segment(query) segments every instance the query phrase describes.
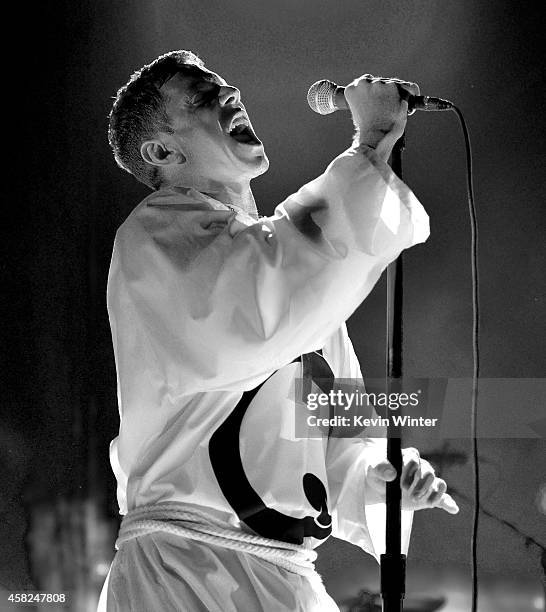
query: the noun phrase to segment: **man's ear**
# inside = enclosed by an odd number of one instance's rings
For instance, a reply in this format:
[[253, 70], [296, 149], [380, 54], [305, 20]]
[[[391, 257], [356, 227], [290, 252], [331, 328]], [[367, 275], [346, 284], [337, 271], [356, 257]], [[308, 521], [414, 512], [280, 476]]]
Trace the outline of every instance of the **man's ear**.
[[142, 143], [140, 150], [141, 155], [145, 162], [155, 166], [165, 166], [175, 164], [185, 164], [186, 158], [181, 151], [164, 143], [159, 140], [149, 140]]

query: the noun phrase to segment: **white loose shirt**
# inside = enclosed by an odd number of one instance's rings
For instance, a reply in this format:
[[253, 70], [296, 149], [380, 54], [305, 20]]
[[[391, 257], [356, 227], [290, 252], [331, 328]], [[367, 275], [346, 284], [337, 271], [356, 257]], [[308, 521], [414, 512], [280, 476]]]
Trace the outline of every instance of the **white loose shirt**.
[[[108, 283], [108, 306], [116, 362], [120, 429], [110, 448], [121, 515], [137, 506], [175, 500], [212, 513], [229, 527], [282, 540], [285, 521], [274, 519], [265, 526], [252, 520], [256, 499], [260, 510], [293, 523], [308, 548], [318, 545], [329, 534], [304, 527], [328, 512], [332, 535], [346, 540], [377, 556], [364, 511], [366, 469], [370, 459], [385, 451], [384, 445], [371, 439], [295, 438], [294, 423], [301, 415], [294, 401], [294, 379], [302, 375], [301, 355], [319, 351], [336, 378], [361, 378], [360, 368], [345, 327], [346, 320], [370, 292], [385, 268], [404, 249], [426, 240], [429, 232], [426, 212], [409, 189], [373, 151], [361, 145], [338, 156], [323, 174], [278, 205], [273, 216], [255, 221], [239, 210], [237, 216], [219, 201], [191, 189], [154, 191], [135, 208], [116, 233]], [[288, 572], [279, 570], [266, 591], [290, 590]], [[198, 584], [200, 572], [184, 564], [178, 570], [183, 581]], [[233, 430], [224, 426], [237, 409], [238, 453], [233, 461]], [[303, 477], [307, 474], [321, 483], [311, 496], [304, 490]], [[218, 589], [218, 598], [228, 610], [222, 579], [202, 592]], [[248, 583], [256, 593], [259, 572], [247, 571]], [[285, 609], [311, 610], [304, 602], [297, 609], [292, 601]], [[251, 401], [242, 394], [259, 388]], [[271, 609], [284, 609], [278, 597]]]

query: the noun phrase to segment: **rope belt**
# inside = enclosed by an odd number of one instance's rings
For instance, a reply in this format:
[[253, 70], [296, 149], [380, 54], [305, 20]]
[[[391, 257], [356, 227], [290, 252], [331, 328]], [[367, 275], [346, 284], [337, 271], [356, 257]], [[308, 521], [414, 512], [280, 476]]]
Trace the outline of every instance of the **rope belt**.
[[233, 529], [227, 529], [223, 523], [205, 512], [191, 508], [180, 502], [166, 502], [142, 506], [129, 511], [123, 518], [115, 546], [118, 550], [124, 543], [140, 536], [157, 532], [165, 532], [241, 552], [248, 553], [275, 564], [289, 571], [305, 576], [315, 575], [314, 562], [317, 556], [316, 552], [301, 545], [293, 544], [249, 534]]

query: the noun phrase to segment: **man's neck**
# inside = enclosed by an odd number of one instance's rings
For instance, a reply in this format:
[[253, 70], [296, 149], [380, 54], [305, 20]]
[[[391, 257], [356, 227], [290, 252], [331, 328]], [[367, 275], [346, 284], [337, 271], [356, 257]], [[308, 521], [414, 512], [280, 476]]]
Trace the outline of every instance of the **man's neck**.
[[246, 185], [228, 186], [223, 185], [218, 187], [210, 187], [206, 189], [199, 189], [197, 190], [219, 201], [228, 206], [241, 209], [254, 218], [258, 218], [258, 215], [254, 197], [248, 182]]
[[254, 218], [258, 218], [257, 208], [249, 182], [239, 183], [229, 185], [216, 183], [212, 181], [189, 181], [174, 181], [164, 187], [175, 187], [192, 188], [230, 207], [241, 209]]

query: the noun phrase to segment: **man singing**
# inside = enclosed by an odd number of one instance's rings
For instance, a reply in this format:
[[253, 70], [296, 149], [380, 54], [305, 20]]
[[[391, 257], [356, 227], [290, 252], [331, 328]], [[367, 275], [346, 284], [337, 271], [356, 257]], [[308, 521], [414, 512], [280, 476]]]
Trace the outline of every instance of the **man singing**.
[[[109, 138], [118, 164], [154, 191], [135, 208], [117, 232], [108, 281], [108, 305], [117, 369], [120, 430], [110, 449], [122, 521], [115, 557], [101, 596], [100, 609], [111, 611], [322, 612], [338, 610], [314, 569], [315, 548], [330, 535], [349, 541], [377, 557], [364, 508], [382, 501], [386, 482], [396, 475], [386, 459], [385, 441], [371, 438], [298, 437], [294, 430], [306, 412], [295, 398], [296, 379], [361, 378], [360, 368], [345, 327], [346, 320], [370, 292], [385, 268], [403, 250], [428, 238], [428, 217], [416, 198], [385, 164], [406, 123], [407, 107], [399, 88], [418, 94], [417, 85], [362, 76], [344, 90], [356, 129], [353, 146], [335, 159], [323, 174], [278, 205], [273, 216], [259, 218], [249, 181], [268, 170], [268, 160], [236, 90], [189, 51], [173, 51], [142, 68], [119, 90], [111, 112]], [[402, 477], [403, 503], [406, 510], [439, 507], [453, 514], [459, 511], [442, 481], [414, 449], [405, 449]]]

